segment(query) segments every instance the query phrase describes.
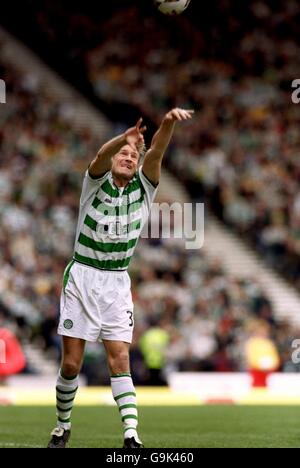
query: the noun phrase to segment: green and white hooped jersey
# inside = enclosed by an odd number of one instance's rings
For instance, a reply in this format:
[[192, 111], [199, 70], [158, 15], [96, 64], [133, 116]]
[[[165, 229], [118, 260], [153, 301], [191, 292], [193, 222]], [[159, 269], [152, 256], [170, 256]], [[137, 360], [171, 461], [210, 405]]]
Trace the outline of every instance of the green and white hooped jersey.
[[86, 170], [80, 201], [80, 208], [76, 236], [74, 255], [73, 259], [77, 262], [103, 270], [123, 270], [127, 269], [144, 226], [148, 219], [150, 211], [157, 189], [144, 175], [141, 167], [125, 188], [119, 188], [114, 184], [112, 175], [109, 171], [101, 179], [92, 179]]

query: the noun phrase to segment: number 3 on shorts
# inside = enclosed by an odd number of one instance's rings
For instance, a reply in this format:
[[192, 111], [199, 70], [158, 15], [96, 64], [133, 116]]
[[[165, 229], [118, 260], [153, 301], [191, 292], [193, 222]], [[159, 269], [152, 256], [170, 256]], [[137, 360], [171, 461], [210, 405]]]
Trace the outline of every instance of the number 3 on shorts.
[[133, 327], [134, 324], [133, 319], [133, 312], [131, 311], [127, 311], [127, 313], [129, 316], [130, 322], [129, 326], [132, 327]]

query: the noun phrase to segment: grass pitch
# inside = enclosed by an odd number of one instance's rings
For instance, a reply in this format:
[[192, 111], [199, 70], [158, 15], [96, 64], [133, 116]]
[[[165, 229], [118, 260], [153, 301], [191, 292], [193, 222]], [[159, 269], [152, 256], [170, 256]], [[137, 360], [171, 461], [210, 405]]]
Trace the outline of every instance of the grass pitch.
[[[140, 435], [146, 447], [151, 448], [286, 448], [300, 446], [300, 407], [228, 406], [170, 407], [148, 407], [139, 407], [140, 419]], [[47, 446], [49, 435], [55, 424], [55, 409], [48, 407], [1, 407], [0, 412], [0, 448], [41, 448]], [[73, 413], [73, 421], [72, 436], [70, 447], [95, 448], [118, 448], [122, 446], [122, 432], [117, 408], [100, 406], [96, 407], [75, 407]]]

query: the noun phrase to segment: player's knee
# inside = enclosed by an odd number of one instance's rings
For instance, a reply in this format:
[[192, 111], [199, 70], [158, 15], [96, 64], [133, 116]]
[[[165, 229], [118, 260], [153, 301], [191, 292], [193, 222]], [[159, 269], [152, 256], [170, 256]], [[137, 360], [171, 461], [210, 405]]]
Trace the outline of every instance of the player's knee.
[[128, 352], [121, 351], [121, 352], [115, 354], [108, 357], [109, 366], [113, 374], [123, 373], [124, 372], [128, 372], [129, 368], [129, 356]]
[[68, 359], [64, 361], [62, 366], [63, 374], [67, 377], [72, 377], [78, 375], [80, 371], [80, 363], [78, 363], [74, 360], [70, 359]]

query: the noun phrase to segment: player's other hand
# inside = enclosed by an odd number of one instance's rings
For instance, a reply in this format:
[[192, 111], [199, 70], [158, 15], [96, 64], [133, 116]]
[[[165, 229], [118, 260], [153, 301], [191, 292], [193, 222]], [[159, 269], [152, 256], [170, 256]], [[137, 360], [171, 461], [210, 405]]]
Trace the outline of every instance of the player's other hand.
[[146, 126], [141, 127], [143, 119], [141, 117], [137, 122], [136, 126], [129, 129], [125, 132], [125, 137], [127, 144], [131, 146], [134, 150], [138, 148], [144, 144], [144, 139], [143, 134], [146, 130]]
[[170, 121], [176, 122], [177, 121], [181, 121], [188, 120], [192, 118], [194, 113], [194, 110], [187, 110], [179, 108], [175, 108], [166, 114], [165, 119], [165, 120]]

